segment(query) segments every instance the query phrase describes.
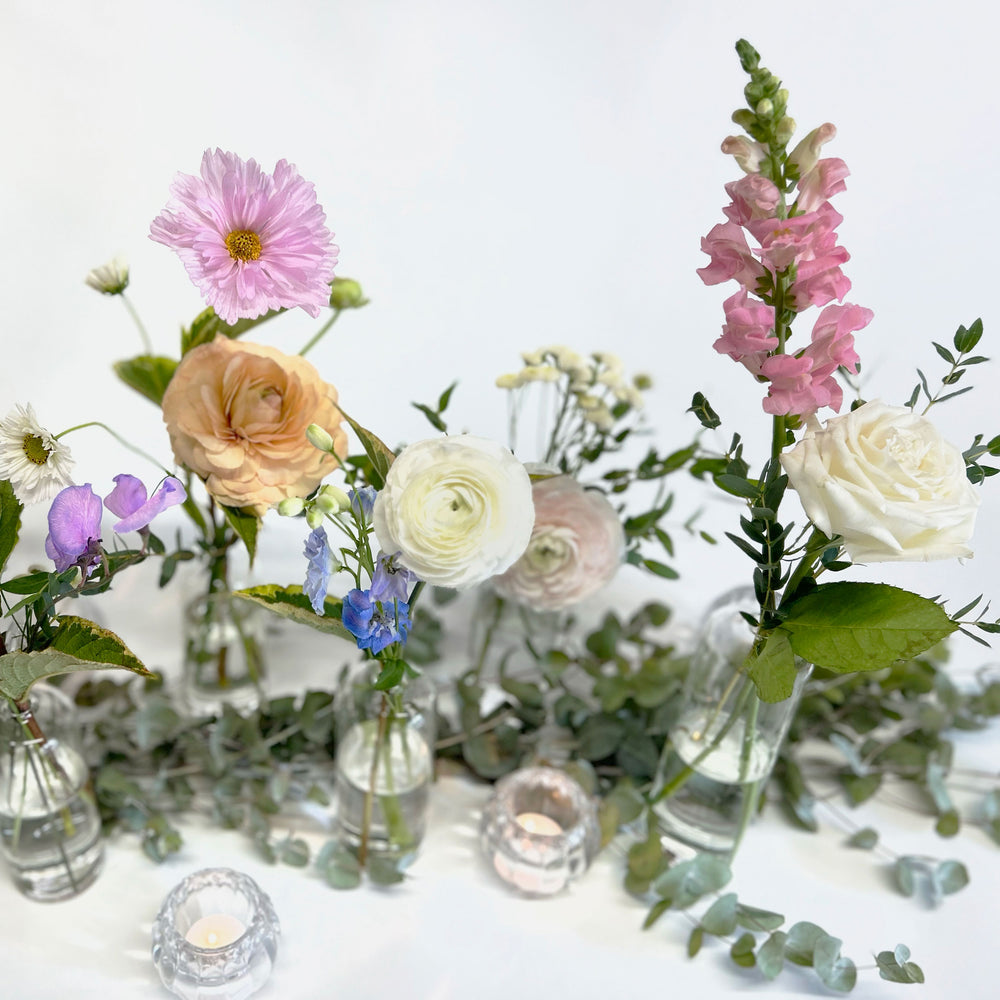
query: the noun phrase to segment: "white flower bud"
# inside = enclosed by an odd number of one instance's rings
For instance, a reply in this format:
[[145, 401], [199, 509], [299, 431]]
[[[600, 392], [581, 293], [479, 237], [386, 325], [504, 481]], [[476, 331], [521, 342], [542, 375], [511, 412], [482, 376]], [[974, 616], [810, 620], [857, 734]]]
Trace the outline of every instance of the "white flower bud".
[[129, 268], [123, 257], [116, 257], [109, 262], [93, 269], [86, 275], [85, 282], [88, 286], [103, 294], [110, 295], [117, 295], [122, 293], [129, 284]]
[[321, 487], [317, 498], [317, 502], [322, 498], [325, 502], [329, 501], [334, 505], [333, 509], [339, 511], [345, 511], [350, 510], [351, 506], [349, 497], [344, 491], [335, 486], [327, 484]]
[[512, 374], [504, 374], [496, 378], [495, 384], [498, 388], [511, 390], [519, 388], [523, 385], [523, 380], [520, 375], [511, 373]]
[[520, 378], [524, 381], [529, 382], [533, 381], [550, 382], [558, 381], [560, 377], [560, 373], [558, 369], [551, 365], [526, 366], [519, 374]]
[[300, 497], [288, 497], [281, 501], [277, 506], [278, 514], [285, 517], [296, 516], [302, 512], [306, 502]]
[[323, 428], [317, 424], [313, 423], [308, 426], [306, 432], [306, 436], [309, 442], [316, 448], [321, 451], [328, 453], [333, 453], [334, 447], [334, 442], [332, 436]]
[[539, 365], [544, 362], [545, 348], [540, 348], [533, 351], [522, 352], [521, 357], [525, 364], [530, 365]]

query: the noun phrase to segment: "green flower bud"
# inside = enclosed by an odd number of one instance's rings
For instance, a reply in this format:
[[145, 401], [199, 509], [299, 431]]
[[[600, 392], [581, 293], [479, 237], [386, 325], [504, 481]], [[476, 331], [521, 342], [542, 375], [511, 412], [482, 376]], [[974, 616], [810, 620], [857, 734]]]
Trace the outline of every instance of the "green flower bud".
[[329, 513], [349, 510], [351, 506], [349, 498], [344, 491], [333, 485], [324, 485], [320, 490], [315, 503]]
[[290, 497], [284, 499], [278, 504], [277, 508], [279, 515], [287, 517], [301, 514], [305, 506], [305, 501], [299, 497]]
[[778, 144], [785, 145], [791, 138], [794, 134], [796, 129], [796, 122], [791, 117], [785, 116], [780, 119], [775, 127], [775, 136]]
[[637, 373], [633, 378], [633, 383], [636, 389], [643, 391], [647, 391], [653, 387], [653, 379], [649, 374], [643, 373]]
[[774, 111], [774, 103], [768, 98], [764, 98], [756, 105], [756, 113], [759, 118], [770, 118]]
[[361, 308], [369, 302], [364, 296], [360, 283], [353, 279], [336, 277], [332, 283], [330, 299], [330, 305], [335, 309], [340, 310], [352, 308]]
[[324, 428], [314, 423], [309, 425], [306, 431], [306, 436], [309, 442], [318, 450], [332, 454], [334, 450], [334, 442], [332, 437]]
[[315, 506], [306, 512], [306, 519], [310, 528], [314, 530], [322, 526], [324, 521], [325, 515]]
[[753, 112], [748, 109], [739, 109], [732, 114], [732, 121], [736, 124], [748, 131], [752, 125], [756, 124], [756, 117]]

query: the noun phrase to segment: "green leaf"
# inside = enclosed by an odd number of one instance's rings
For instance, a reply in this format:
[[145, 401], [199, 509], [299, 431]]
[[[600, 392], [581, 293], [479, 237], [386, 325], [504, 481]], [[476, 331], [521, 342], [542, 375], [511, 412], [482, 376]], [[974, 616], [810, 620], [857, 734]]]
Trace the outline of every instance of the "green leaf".
[[658, 900], [651, 908], [643, 922], [642, 929], [648, 931], [670, 907], [670, 900]]
[[177, 360], [162, 356], [141, 355], [130, 359], [117, 362], [113, 365], [114, 371], [124, 383], [160, 407], [165, 391], [178, 365]]
[[756, 688], [760, 699], [768, 704], [783, 701], [791, 696], [797, 672], [795, 658], [791, 643], [787, 635], [780, 630], [774, 632], [768, 637], [760, 654], [748, 657], [746, 669]]
[[756, 500], [760, 494], [759, 487], [745, 478], [729, 474], [722, 474], [714, 477], [715, 484], [725, 492], [738, 497]]
[[284, 587], [274, 584], [257, 586], [234, 592], [234, 596], [260, 605], [280, 616], [311, 627], [321, 632], [337, 635], [354, 643], [356, 638], [341, 623], [341, 601], [327, 596], [324, 602], [324, 616], [317, 615], [313, 610], [308, 596], [304, 594], [301, 587], [296, 585]]
[[905, 984], [915, 983], [922, 984], [924, 980], [924, 975], [921, 968], [915, 963], [909, 962], [910, 951], [905, 945], [899, 944], [893, 952], [887, 951], [882, 951], [875, 956], [880, 977], [890, 982]]
[[820, 979], [828, 988], [841, 992], [848, 992], [856, 985], [857, 973], [856, 966], [852, 960], [841, 955], [842, 941], [828, 934], [824, 934], [815, 942], [813, 954], [813, 965]]
[[756, 958], [754, 952], [756, 945], [756, 940], [753, 934], [745, 931], [733, 944], [730, 949], [730, 956], [734, 963], [741, 967], [748, 968], [753, 967], [756, 963]]
[[341, 409], [341, 414], [357, 435], [373, 467], [374, 473], [372, 485], [377, 489], [381, 489], [384, 485], [387, 472], [395, 458], [394, 453], [375, 435], [359, 424]]
[[32, 652], [13, 651], [0, 658], [0, 694], [14, 701], [23, 701], [33, 683], [57, 675], [85, 671], [123, 668], [147, 678], [155, 678], [115, 634], [87, 620], [71, 616], [62, 616], [50, 647], [44, 650]]
[[799, 921], [789, 929], [785, 945], [785, 957], [796, 964], [810, 967], [813, 963], [813, 953], [817, 941], [828, 935], [816, 924], [806, 921]]
[[963, 864], [954, 860], [947, 860], [939, 863], [933, 874], [933, 879], [936, 887], [944, 894], [951, 894], [959, 891], [969, 884], [970, 879], [967, 870]]
[[381, 662], [381, 670], [373, 686], [376, 690], [383, 691], [390, 690], [402, 681], [405, 673], [405, 666], [403, 661], [398, 658]]
[[309, 863], [310, 851], [308, 843], [300, 838], [289, 838], [280, 844], [279, 857], [282, 862], [290, 866], [302, 868]]
[[671, 899], [675, 909], [685, 909], [707, 894], [720, 890], [731, 879], [731, 870], [724, 858], [702, 853], [689, 861], [675, 864], [664, 873], [656, 878], [653, 888], [661, 897]]
[[361, 884], [361, 870], [357, 858], [343, 847], [338, 847], [334, 841], [335, 848], [325, 856], [322, 852], [317, 862], [327, 882], [332, 888], [340, 890], [354, 889]]
[[711, 429], [717, 428], [721, 424], [721, 420], [718, 415], [712, 408], [707, 399], [701, 392], [696, 392], [692, 399], [692, 403], [686, 412], [693, 412], [696, 416], [704, 428]]
[[877, 844], [879, 839], [878, 833], [874, 828], [866, 827], [855, 832], [846, 842], [846, 846], [867, 850], [874, 848]]
[[687, 946], [687, 953], [690, 958], [695, 957], [700, 950], [703, 942], [705, 930], [700, 926], [695, 926], [690, 934]]
[[775, 979], [781, 971], [784, 965], [785, 944], [787, 936], [784, 932], [776, 931], [769, 936], [756, 952], [757, 966], [766, 979], [771, 980]]
[[737, 893], [730, 892], [719, 897], [709, 908], [702, 917], [700, 923], [705, 932], [717, 936], [727, 936], [733, 932], [737, 925]]
[[230, 325], [217, 316], [213, 308], [208, 307], [194, 319], [189, 329], [181, 330], [181, 352], [183, 356], [194, 348], [212, 342], [219, 333], [231, 339], [236, 339], [249, 330], [280, 314], [285, 309], [271, 310], [261, 316], [251, 319], [240, 319], [234, 324]]
[[447, 432], [447, 426], [441, 418], [439, 414], [426, 405], [413, 402], [410, 405], [422, 412], [435, 429], [443, 433]]
[[611, 755], [622, 742], [625, 732], [624, 723], [616, 717], [605, 713], [597, 713], [588, 718], [577, 734], [578, 742], [577, 752], [581, 756], [590, 761], [601, 760]]
[[406, 878], [400, 859], [386, 856], [371, 856], [368, 860], [366, 867], [369, 878], [373, 884], [381, 886], [388, 886], [400, 883]]
[[256, 553], [256, 540], [261, 521], [255, 514], [239, 509], [220, 505], [226, 520], [244, 543], [252, 566]]
[[743, 904], [738, 904], [736, 912], [737, 923], [742, 926], [752, 931], [776, 931], [784, 922], [784, 916], [775, 912], [757, 908]]
[[12, 486], [8, 480], [0, 480], [0, 574], [2, 574], [8, 559], [18, 541], [21, 522], [20, 517], [23, 506], [14, 494]]
[[890, 666], [898, 660], [909, 660], [935, 645], [958, 627], [937, 603], [899, 588], [883, 584], [838, 582], [820, 585], [781, 610], [785, 615], [781, 628], [788, 633], [794, 653], [819, 666], [840, 673], [875, 670]]
[[641, 565], [648, 571], [661, 578], [673, 580], [679, 578], [679, 573], [671, 567], [656, 560], [646, 558], [642, 560]]
[[19, 595], [35, 595], [47, 590], [50, 578], [50, 573], [44, 571], [40, 571], [19, 576], [0, 584], [0, 590]]

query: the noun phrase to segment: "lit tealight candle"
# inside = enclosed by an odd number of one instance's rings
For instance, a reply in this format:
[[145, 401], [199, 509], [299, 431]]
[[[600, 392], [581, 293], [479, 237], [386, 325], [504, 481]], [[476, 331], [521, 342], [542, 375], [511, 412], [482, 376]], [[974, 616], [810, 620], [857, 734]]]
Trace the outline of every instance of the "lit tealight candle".
[[240, 938], [246, 932], [246, 927], [239, 919], [229, 914], [217, 913], [203, 916], [194, 922], [185, 933], [185, 938], [188, 943], [202, 949], [216, 949], [226, 947]]
[[557, 836], [564, 832], [562, 826], [552, 818], [544, 814], [535, 812], [525, 812], [519, 814], [515, 817], [517, 824], [530, 834], [537, 834], [549, 836]]

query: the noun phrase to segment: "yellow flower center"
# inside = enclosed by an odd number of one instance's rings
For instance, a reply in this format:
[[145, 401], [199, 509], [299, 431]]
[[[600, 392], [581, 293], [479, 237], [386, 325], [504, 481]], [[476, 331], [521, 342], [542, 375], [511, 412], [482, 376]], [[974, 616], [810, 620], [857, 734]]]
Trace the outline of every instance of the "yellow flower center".
[[51, 451], [46, 447], [41, 436], [30, 434], [26, 434], [23, 439], [22, 446], [24, 454], [29, 461], [37, 465], [43, 465], [47, 463]]
[[261, 256], [262, 247], [259, 236], [255, 232], [247, 230], [237, 230], [229, 233], [225, 239], [225, 245], [232, 259], [242, 261], [256, 260]]

